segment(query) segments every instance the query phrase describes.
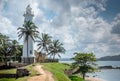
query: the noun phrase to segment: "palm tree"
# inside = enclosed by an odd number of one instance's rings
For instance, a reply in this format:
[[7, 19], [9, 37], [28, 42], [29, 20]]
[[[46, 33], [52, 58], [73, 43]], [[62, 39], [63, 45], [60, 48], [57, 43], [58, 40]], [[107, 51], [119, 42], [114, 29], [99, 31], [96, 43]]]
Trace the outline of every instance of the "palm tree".
[[0, 45], [2, 45], [3, 41], [3, 36], [0, 32]]
[[43, 51], [48, 53], [48, 47], [51, 42], [51, 39], [52, 37], [45, 33], [42, 33], [42, 35], [39, 39], [41, 40], [37, 42], [40, 42], [36, 45], [39, 46], [38, 49], [39, 50], [40, 50], [42, 54]]
[[9, 48], [8, 44], [9, 46], [8, 41], [9, 37], [7, 37], [7, 36], [0, 33], [0, 55], [3, 63], [4, 62], [6, 66], [7, 64], [7, 56], [9, 53]]
[[58, 57], [62, 57], [60, 55], [60, 53], [65, 53], [65, 50], [62, 43], [59, 42], [59, 40], [52, 40], [54, 41], [50, 44], [49, 48], [49, 52], [50, 51], [48, 55], [50, 55], [50, 57], [53, 56], [53, 60], [54, 60], [56, 55], [58, 55]]
[[6, 64], [4, 65], [7, 65], [7, 60], [8, 58], [6, 57], [10, 57], [10, 53], [11, 49], [10, 46], [11, 44], [7, 41], [3, 41], [3, 43], [1, 47], [0, 48], [0, 56], [2, 57], [2, 61]]
[[17, 40], [13, 40], [12, 43], [11, 48], [11, 52], [14, 56], [15, 54], [15, 62], [16, 60], [17, 53], [18, 55], [20, 52], [20, 50], [18, 48], [18, 44]]
[[38, 37], [38, 33], [39, 33], [37, 30], [38, 26], [37, 28], [34, 23], [30, 21], [25, 21], [25, 24], [24, 22], [23, 27], [20, 27], [16, 30], [19, 30], [18, 35], [19, 39], [20, 39], [24, 36], [25, 39], [23, 40], [27, 42], [27, 58], [28, 56], [28, 40], [30, 36], [34, 42], [36, 37], [37, 38]]
[[7, 37], [7, 36], [0, 33], [0, 45], [2, 45], [7, 41], [9, 37]]

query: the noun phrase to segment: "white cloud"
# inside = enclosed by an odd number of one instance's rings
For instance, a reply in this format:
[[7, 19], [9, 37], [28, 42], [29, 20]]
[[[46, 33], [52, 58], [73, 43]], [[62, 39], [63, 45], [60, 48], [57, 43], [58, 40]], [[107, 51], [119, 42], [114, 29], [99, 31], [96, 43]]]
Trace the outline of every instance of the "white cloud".
[[[11, 36], [11, 38], [16, 38], [16, 34], [17, 34], [15, 26], [12, 25], [12, 23], [8, 18], [0, 16], [0, 32], [6, 35]], [[16, 33], [15, 34], [15, 32], [16, 32]]]
[[[35, 24], [39, 27], [39, 32], [41, 33], [46, 32], [44, 33], [48, 33], [53, 36], [54, 39], [58, 39], [62, 42], [63, 42], [65, 47], [67, 51], [65, 52], [69, 53], [73, 53], [75, 51], [86, 52], [86, 51], [90, 52], [94, 52], [96, 55], [100, 57], [100, 56], [109, 55], [113, 53], [113, 52], [109, 51], [112, 49], [115, 53], [120, 53], [120, 51], [113, 49], [113, 47], [117, 49], [118, 48], [120, 48], [117, 45], [112, 47], [111, 44], [112, 43], [120, 43], [119, 37], [118, 35], [114, 35], [111, 33], [112, 27], [120, 23], [119, 20], [119, 14], [112, 23], [109, 23], [102, 18], [102, 17], [98, 15], [101, 11], [105, 11], [106, 10], [105, 5], [106, 7], [106, 0], [60, 0], [22, 0], [18, 1], [16, 0], [8, 1], [6, 0], [6, 2], [0, 6], [0, 7], [2, 10], [2, 12], [0, 14], [1, 19], [0, 22], [0, 28], [1, 28], [0, 32], [5, 33], [3, 34], [8, 34], [11, 36], [16, 37], [18, 36], [14, 35], [14, 32], [16, 32], [17, 27], [22, 26], [24, 19], [23, 14], [27, 5], [30, 4], [31, 4], [32, 9], [34, 12], [34, 16], [35, 14], [34, 20]], [[52, 11], [54, 14], [49, 21], [47, 18], [48, 15], [49, 17], [49, 14], [45, 15], [48, 11]], [[7, 5], [6, 8], [3, 5]], [[8, 29], [10, 28], [11, 30], [9, 31]], [[62, 55], [65, 56], [66, 58], [66, 55]], [[102, 52], [103, 54], [100, 53]]]
[[[52, 23], [50, 23], [46, 25], [46, 22], [43, 22], [42, 24], [42, 28], [40, 28], [41, 32], [43, 32], [42, 29], [43, 29], [51, 34], [55, 38], [57, 38], [63, 41], [64, 45], [67, 50], [68, 53], [71, 53], [68, 51], [72, 50], [74, 50], [70, 52], [72, 53], [77, 50], [85, 52], [86, 51], [90, 52], [90, 51], [95, 53], [99, 57], [103, 55], [103, 56], [105, 55], [112, 54], [108, 51], [111, 49], [109, 45], [103, 43], [107, 40], [110, 40], [112, 36], [110, 32], [111, 28], [110, 24], [107, 22], [101, 17], [97, 16], [97, 14], [101, 12], [98, 11], [105, 11], [105, 0], [103, 0], [100, 2], [99, 2], [92, 0], [88, 1], [84, 1], [78, 0], [73, 2], [72, 0], [67, 1], [63, 2], [65, 1], [52, 2], [55, 0], [51, 0], [49, 1], [41, 1], [43, 2], [42, 6], [48, 9], [53, 10], [56, 14], [55, 18], [53, 19]], [[88, 6], [92, 4], [98, 7], [98, 10], [93, 7], [95, 6]], [[100, 53], [103, 52], [103, 54]], [[62, 4], [63, 3], [65, 4]]]

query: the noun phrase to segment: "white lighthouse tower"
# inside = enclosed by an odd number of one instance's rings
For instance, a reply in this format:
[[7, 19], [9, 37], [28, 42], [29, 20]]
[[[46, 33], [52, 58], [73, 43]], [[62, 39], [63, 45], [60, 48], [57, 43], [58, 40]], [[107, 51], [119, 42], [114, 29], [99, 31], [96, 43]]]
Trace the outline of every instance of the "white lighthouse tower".
[[[28, 37], [28, 41], [24, 41], [23, 42], [23, 49], [22, 62], [24, 63], [28, 63], [26, 64], [30, 63], [28, 64], [33, 63], [34, 63], [34, 48], [33, 43], [34, 43], [31, 37]], [[31, 5], [28, 5], [26, 8], [26, 10], [24, 14], [23, 13], [24, 18], [25, 16], [24, 23], [27, 21], [31, 21], [31, 23], [34, 15], [31, 10], [33, 9], [29, 6]], [[25, 40], [25, 38], [23, 39]]]

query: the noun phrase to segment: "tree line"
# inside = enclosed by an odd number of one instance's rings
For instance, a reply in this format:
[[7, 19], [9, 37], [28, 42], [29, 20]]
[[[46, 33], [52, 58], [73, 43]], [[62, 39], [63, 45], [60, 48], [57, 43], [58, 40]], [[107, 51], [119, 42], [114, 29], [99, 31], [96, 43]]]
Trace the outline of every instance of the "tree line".
[[[58, 57], [62, 57], [59, 55], [65, 53], [65, 50], [62, 43], [58, 40], [53, 40], [51, 35], [50, 37], [50, 35], [46, 33], [42, 33], [40, 37], [39, 35], [39, 31], [37, 31], [37, 27], [38, 28], [34, 23], [30, 21], [26, 21], [23, 25], [23, 26], [18, 28], [17, 31], [18, 29], [18, 35], [19, 39], [24, 38], [24, 42], [25, 40], [27, 43], [27, 55], [28, 57], [28, 41], [30, 36], [34, 42], [37, 42], [38, 49], [36, 50], [40, 53], [38, 54], [47, 54], [45, 55], [49, 56], [49, 58], [55, 59], [56, 54]], [[15, 61], [17, 56], [20, 58], [22, 54], [22, 50], [23, 46], [21, 44], [20, 46], [17, 40], [10, 40], [10, 38], [8, 36], [4, 35], [1, 33], [0, 34], [0, 55], [2, 62], [4, 62], [6, 65], [8, 60], [9, 62], [12, 57], [12, 60], [14, 56], [14, 61]], [[16, 59], [18, 60], [16, 61], [21, 61], [21, 60]]]
[[[37, 43], [39, 54], [46, 54], [50, 58], [55, 59], [55, 56], [58, 55], [58, 57], [62, 57], [59, 55], [65, 53], [65, 50], [62, 43], [58, 40], [53, 40], [51, 35], [50, 37], [50, 35], [46, 33], [42, 33], [40, 37], [39, 35], [39, 31], [37, 31], [37, 27], [38, 28], [33, 22], [29, 21], [28, 21], [24, 23], [23, 26], [18, 28], [18, 35], [19, 39], [24, 38], [24, 42], [25, 40], [27, 43], [27, 55], [28, 57], [28, 40], [30, 36], [34, 42], [38, 42]], [[0, 33], [0, 55], [1, 61], [5, 63], [7, 66], [8, 59], [9, 61], [14, 58], [15, 61], [18, 60], [17, 55], [20, 59], [21, 58], [23, 45], [19, 45], [19, 43], [15, 40], [10, 40], [9, 37]], [[74, 55], [76, 55], [72, 58], [75, 62], [72, 64], [72, 68], [77, 68], [77, 71], [74, 73], [82, 73], [83, 77], [83, 79], [84, 79], [87, 72], [92, 72], [94, 70], [96, 63], [95, 65], [96, 60], [95, 55], [92, 53], [83, 53], [75, 52]]]
[[16, 41], [18, 40], [10, 40], [9, 37], [0, 33], [0, 57], [2, 62], [6, 65], [7, 65], [7, 62], [12, 60], [16, 61], [20, 61], [21, 60], [20, 56], [22, 55], [22, 45], [18, 45], [20, 44]]

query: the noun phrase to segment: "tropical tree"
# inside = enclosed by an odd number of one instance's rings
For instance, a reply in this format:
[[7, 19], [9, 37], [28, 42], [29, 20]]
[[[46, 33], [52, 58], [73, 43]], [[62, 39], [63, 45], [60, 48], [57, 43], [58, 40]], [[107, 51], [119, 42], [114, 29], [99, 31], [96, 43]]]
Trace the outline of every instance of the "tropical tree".
[[92, 53], [80, 53], [78, 52], [74, 53], [75, 57], [71, 59], [75, 60], [74, 64], [73, 62], [73, 66], [76, 66], [73, 68], [77, 67], [80, 69], [76, 69], [78, 70], [74, 73], [82, 73], [83, 79], [85, 79], [85, 77], [86, 73], [91, 72], [93, 72], [95, 68], [96, 64], [95, 61], [96, 63], [96, 59], [94, 54]]
[[1, 56], [3, 61], [6, 66], [7, 64], [8, 57], [10, 57], [11, 47], [10, 48], [10, 43], [6, 41], [5, 41], [1, 47], [0, 48], [0, 56]]
[[51, 42], [51, 39], [52, 37], [45, 33], [42, 33], [41, 37], [39, 37], [39, 40], [37, 46], [39, 46], [38, 49], [38, 51], [39, 49], [42, 54], [43, 52], [46, 53], [44, 52], [48, 53], [48, 48]]
[[19, 27], [18, 29], [19, 31], [18, 32], [18, 36], [20, 40], [23, 36], [24, 37], [24, 41], [27, 42], [27, 58], [28, 56], [28, 40], [30, 36], [34, 42], [35, 40], [38, 36], [39, 31], [38, 33], [37, 28], [39, 27], [35, 26], [35, 24], [33, 22], [29, 21], [25, 21], [25, 24], [24, 22], [23, 27]]
[[20, 52], [19, 48], [18, 50], [19, 46], [17, 40], [13, 40], [11, 46], [11, 54], [16, 56], [14, 56], [15, 58], [15, 62], [16, 60], [17, 53], [18, 55]]
[[16, 58], [17, 53], [20, 57], [21, 49], [21, 45], [18, 45], [18, 42], [15, 40], [10, 40], [9, 37], [0, 33], [0, 56], [2, 63], [3, 61], [6, 66], [8, 64], [6, 63], [14, 58], [10, 58], [13, 57], [15, 57], [15, 60]]
[[10, 38], [8, 37], [7, 36], [0, 33], [0, 46], [1, 46]]
[[19, 52], [17, 52], [16, 57], [15, 57], [17, 61], [21, 62], [21, 58], [23, 49], [23, 45], [17, 45], [17, 48]]
[[54, 60], [56, 55], [58, 55], [59, 58], [60, 56], [61, 58], [60, 53], [65, 53], [65, 50], [62, 43], [59, 42], [59, 40], [53, 40], [53, 41], [49, 46], [49, 51], [50, 51], [48, 55], [50, 55], [50, 57], [53, 56], [53, 60]]
[[0, 32], [0, 45], [2, 45], [3, 41], [3, 36]]
[[0, 33], [0, 55], [3, 63], [4, 62], [6, 66], [7, 64], [7, 56], [9, 51], [7, 50], [9, 50], [8, 46], [9, 48], [8, 44], [9, 46], [8, 42], [9, 44], [8, 39], [8, 37], [7, 36]]

